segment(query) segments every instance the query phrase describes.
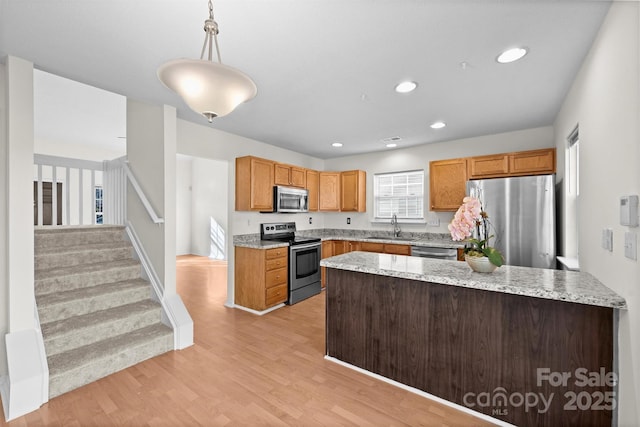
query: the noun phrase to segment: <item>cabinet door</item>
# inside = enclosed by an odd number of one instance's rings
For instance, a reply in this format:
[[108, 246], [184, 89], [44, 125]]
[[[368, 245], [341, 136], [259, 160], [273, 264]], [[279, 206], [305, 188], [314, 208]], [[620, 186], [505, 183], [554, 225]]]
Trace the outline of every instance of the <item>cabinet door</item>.
[[319, 172], [319, 211], [339, 211], [340, 205], [340, 172]]
[[306, 171], [305, 169], [292, 166], [290, 169], [290, 184], [295, 187], [304, 188], [306, 187]]
[[335, 240], [333, 241], [332, 252], [333, 256], [335, 256], [343, 254], [347, 252], [348, 252], [348, 243], [350, 242], [339, 240]]
[[274, 168], [274, 181], [275, 185], [288, 186], [291, 184], [290, 179], [290, 172], [291, 168], [287, 165], [275, 163]]
[[251, 209], [259, 211], [273, 210], [273, 163], [267, 160], [257, 159], [252, 159], [251, 164]]
[[356, 170], [352, 171], [346, 171], [341, 173], [341, 196], [340, 211], [366, 212], [366, 173], [363, 171]]
[[466, 158], [430, 162], [430, 174], [429, 178], [430, 184], [430, 209], [433, 211], [456, 211], [462, 203], [466, 193], [467, 170], [466, 165]]
[[274, 164], [274, 162], [268, 160], [250, 156], [242, 157], [236, 158], [236, 183], [235, 196], [236, 200], [235, 207], [237, 211], [271, 211], [273, 207]]
[[355, 251], [359, 251], [361, 246], [361, 242], [355, 241], [351, 241], [347, 242], [344, 242], [347, 244], [346, 251], [347, 252]]
[[510, 154], [509, 158], [510, 176], [527, 175], [548, 174], [555, 173], [556, 169], [555, 153], [555, 149], [542, 149], [544, 150], [539, 150], [520, 152]]
[[318, 211], [319, 194], [319, 173], [314, 170], [306, 170], [306, 187], [308, 191], [308, 205], [309, 211]]
[[505, 176], [509, 173], [509, 156], [505, 154], [498, 155], [494, 155], [474, 157], [467, 159], [468, 179], [487, 178]]

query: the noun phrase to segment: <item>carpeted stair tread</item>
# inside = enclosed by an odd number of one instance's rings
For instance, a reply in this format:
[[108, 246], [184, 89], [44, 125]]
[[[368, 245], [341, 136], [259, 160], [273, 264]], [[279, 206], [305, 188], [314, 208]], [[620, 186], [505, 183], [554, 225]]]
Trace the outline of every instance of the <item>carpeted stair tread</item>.
[[131, 244], [125, 240], [120, 241], [77, 244], [68, 246], [56, 247], [49, 247], [41, 248], [36, 251], [36, 257], [46, 255], [53, 254], [66, 253], [70, 254], [77, 253], [89, 250], [95, 251], [100, 250], [110, 250], [122, 248], [124, 247], [131, 248]]
[[70, 246], [83, 244], [102, 243], [121, 241], [126, 241], [124, 227], [118, 226], [86, 226], [81, 228], [71, 227], [50, 227], [50, 230], [36, 229], [34, 235], [34, 241], [36, 253], [41, 249], [55, 247]]
[[47, 356], [66, 351], [71, 348], [83, 346], [102, 339], [122, 334], [129, 330], [137, 329], [161, 321], [161, 305], [149, 299], [107, 309], [48, 323], [41, 324]]
[[142, 279], [134, 279], [66, 291], [53, 293], [37, 296], [37, 301], [41, 323], [46, 323], [84, 314], [95, 311], [103, 310], [128, 303], [136, 302], [149, 298], [151, 293], [149, 283]]
[[162, 323], [157, 323], [149, 326], [62, 353], [48, 357], [48, 361], [50, 380], [49, 397], [52, 398], [126, 368], [142, 361], [161, 354], [171, 350], [173, 346], [173, 331]]
[[71, 225], [49, 226], [34, 226], [34, 230], [35, 234], [63, 234], [71, 232], [88, 232], [103, 231], [124, 230], [126, 226], [118, 225], [112, 225], [107, 224], [103, 225]]
[[47, 269], [46, 271], [39, 271], [35, 272], [35, 281], [44, 280], [55, 277], [60, 277], [100, 272], [112, 269], [135, 266], [139, 265], [138, 261], [131, 258], [131, 259], [118, 260], [107, 262], [84, 265], [78, 266]]
[[131, 259], [133, 252], [132, 246], [126, 241], [120, 242], [111, 242], [107, 243], [64, 247], [52, 247], [37, 251], [35, 258], [35, 271], [41, 271], [55, 268], [72, 267], [84, 264], [91, 264], [101, 262], [107, 262], [125, 259]]

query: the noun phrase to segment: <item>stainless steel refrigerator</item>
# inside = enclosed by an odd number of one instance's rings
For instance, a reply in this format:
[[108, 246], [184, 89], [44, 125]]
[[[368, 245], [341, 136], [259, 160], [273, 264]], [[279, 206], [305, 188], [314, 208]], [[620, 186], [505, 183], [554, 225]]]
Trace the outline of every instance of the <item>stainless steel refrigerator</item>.
[[467, 184], [467, 195], [479, 197], [493, 227], [492, 233], [495, 237], [490, 241], [490, 245], [496, 247], [504, 256], [506, 265], [546, 268], [554, 269], [556, 265], [555, 210], [555, 175], [470, 180]]

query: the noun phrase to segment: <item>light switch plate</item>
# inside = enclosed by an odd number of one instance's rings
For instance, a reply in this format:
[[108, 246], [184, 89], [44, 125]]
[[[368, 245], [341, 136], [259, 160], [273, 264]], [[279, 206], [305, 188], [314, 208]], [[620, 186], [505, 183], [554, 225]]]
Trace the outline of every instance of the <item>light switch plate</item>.
[[625, 232], [625, 243], [624, 241], [625, 257], [633, 260], [637, 260], [637, 237], [636, 233], [632, 232]]
[[613, 251], [613, 230], [611, 229], [603, 229], [602, 231], [602, 235], [601, 244], [602, 248], [611, 252]]

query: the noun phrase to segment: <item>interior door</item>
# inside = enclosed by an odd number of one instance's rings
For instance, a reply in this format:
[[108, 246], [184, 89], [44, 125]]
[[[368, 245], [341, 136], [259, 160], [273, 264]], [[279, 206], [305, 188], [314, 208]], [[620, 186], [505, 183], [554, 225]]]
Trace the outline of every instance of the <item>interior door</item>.
[[[42, 225], [52, 225], [53, 209], [52, 186], [52, 182], [42, 182], [42, 221], [43, 219]], [[56, 183], [57, 190], [56, 199], [56, 208], [57, 216], [56, 221], [57, 225], [62, 225], [62, 183]], [[34, 180], [33, 187], [34, 201], [33, 205], [34, 209], [34, 225], [38, 225], [38, 182]]]

